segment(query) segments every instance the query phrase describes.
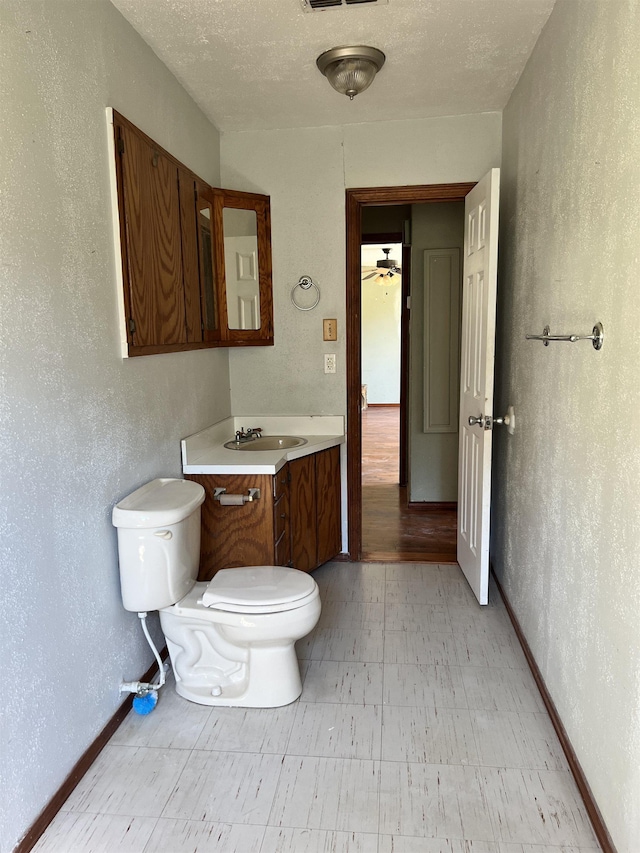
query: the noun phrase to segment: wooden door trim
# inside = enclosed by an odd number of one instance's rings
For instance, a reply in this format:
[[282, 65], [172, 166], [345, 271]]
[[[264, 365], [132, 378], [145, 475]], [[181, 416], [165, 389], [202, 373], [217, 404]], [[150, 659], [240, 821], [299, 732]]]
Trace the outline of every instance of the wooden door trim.
[[362, 234], [361, 239], [361, 245], [367, 245], [384, 244], [389, 243], [402, 244], [403, 240], [403, 232], [379, 232], [377, 233], [372, 233]]
[[346, 304], [347, 432], [347, 442], [348, 546], [350, 559], [355, 562], [360, 559], [362, 550], [361, 415], [361, 304], [360, 259], [362, 208], [368, 206], [386, 206], [404, 204], [462, 201], [477, 182], [409, 186], [358, 188], [346, 190]]
[[411, 281], [411, 245], [402, 245], [402, 272], [400, 366], [400, 409], [399, 440], [399, 486], [408, 486], [409, 462], [409, 412], [410, 378], [409, 370], [410, 362], [410, 303]]

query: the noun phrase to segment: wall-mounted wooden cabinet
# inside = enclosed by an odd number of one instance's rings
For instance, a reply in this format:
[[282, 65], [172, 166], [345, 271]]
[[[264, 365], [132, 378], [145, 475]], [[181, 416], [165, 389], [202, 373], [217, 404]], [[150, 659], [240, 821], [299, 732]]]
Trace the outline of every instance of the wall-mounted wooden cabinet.
[[134, 356], [218, 346], [273, 345], [273, 317], [269, 197], [257, 194], [212, 188], [123, 117], [113, 111], [120, 244], [122, 261], [124, 327], [126, 340], [126, 355]]

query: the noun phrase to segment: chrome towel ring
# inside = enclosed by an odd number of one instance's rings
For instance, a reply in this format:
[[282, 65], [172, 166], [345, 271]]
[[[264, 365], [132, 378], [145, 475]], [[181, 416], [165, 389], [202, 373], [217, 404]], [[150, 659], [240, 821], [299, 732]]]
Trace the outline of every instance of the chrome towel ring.
[[[307, 311], [314, 309], [318, 304], [320, 300], [320, 291], [316, 283], [309, 276], [303, 275], [292, 289], [291, 294], [291, 300], [293, 304], [298, 310]], [[308, 306], [304, 306], [298, 303], [295, 298], [297, 288], [299, 288], [303, 291], [308, 291], [312, 288], [315, 288], [316, 294], [315, 302]]]

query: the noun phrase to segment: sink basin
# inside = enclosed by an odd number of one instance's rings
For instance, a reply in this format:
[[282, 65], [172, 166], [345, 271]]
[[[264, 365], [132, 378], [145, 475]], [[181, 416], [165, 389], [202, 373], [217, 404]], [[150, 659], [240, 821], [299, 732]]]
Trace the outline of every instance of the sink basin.
[[284, 449], [288, 449], [301, 446], [307, 443], [307, 439], [294, 436], [279, 436], [271, 435], [240, 443], [234, 440], [229, 441], [224, 444], [225, 448], [242, 451], [270, 451]]

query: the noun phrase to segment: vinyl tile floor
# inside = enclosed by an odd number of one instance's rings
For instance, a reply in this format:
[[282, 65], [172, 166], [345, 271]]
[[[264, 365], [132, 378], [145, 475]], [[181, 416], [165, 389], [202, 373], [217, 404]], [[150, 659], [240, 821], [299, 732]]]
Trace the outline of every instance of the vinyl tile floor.
[[317, 628], [297, 645], [304, 685], [299, 701], [278, 709], [208, 708], [178, 698], [169, 682], [151, 716], [129, 715], [34, 848], [39, 853], [464, 853], [584, 853], [600, 849], [562, 751], [496, 588], [487, 607], [478, 606], [457, 565], [328, 563], [315, 572], [324, 606]]

